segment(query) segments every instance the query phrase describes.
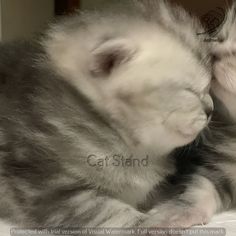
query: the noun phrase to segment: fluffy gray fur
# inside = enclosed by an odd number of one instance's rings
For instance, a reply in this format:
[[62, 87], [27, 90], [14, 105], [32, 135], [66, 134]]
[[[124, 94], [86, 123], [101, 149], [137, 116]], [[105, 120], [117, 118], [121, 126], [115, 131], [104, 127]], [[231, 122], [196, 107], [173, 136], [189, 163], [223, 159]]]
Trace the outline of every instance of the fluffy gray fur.
[[[175, 148], [183, 146], [193, 141], [202, 129], [207, 125], [212, 106], [212, 102], [209, 95], [210, 71], [207, 49], [195, 33], [202, 28], [197, 22], [180, 8], [175, 8], [162, 1], [154, 1], [157, 7], [153, 12], [141, 1], [141, 11], [134, 7], [125, 13], [95, 14], [84, 14], [72, 17], [52, 26], [47, 35], [39, 44], [22, 43], [2, 45], [0, 49], [0, 101], [1, 105], [0, 120], [0, 177], [1, 185], [0, 214], [2, 218], [21, 226], [54, 227], [71, 227], [90, 226], [108, 227], [155, 226], [156, 220], [155, 202], [149, 207], [151, 201], [158, 198], [161, 187], [167, 176], [174, 174], [176, 170], [172, 152]], [[148, 157], [148, 165], [114, 166], [111, 161], [114, 156], [118, 158], [143, 160]], [[97, 164], [106, 160], [107, 166]]]

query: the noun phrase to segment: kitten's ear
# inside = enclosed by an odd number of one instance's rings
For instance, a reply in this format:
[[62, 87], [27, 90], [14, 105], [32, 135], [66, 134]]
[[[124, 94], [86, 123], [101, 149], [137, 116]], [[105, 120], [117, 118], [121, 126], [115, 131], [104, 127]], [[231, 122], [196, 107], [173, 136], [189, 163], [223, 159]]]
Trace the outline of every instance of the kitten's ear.
[[92, 52], [92, 62], [90, 66], [90, 70], [91, 74], [95, 77], [103, 76], [107, 76], [112, 73], [113, 69], [114, 70], [122, 64], [128, 62], [132, 58], [136, 51], [135, 47], [132, 43], [125, 39], [110, 39], [97, 46]]

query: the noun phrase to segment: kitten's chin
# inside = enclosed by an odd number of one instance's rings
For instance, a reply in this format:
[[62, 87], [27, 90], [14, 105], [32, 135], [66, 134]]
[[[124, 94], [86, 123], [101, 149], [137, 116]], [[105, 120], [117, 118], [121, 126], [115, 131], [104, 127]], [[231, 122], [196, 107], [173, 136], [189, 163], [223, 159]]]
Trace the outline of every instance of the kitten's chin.
[[169, 119], [169, 120], [168, 124], [167, 122], [167, 127], [169, 130], [172, 136], [172, 140], [176, 143], [176, 147], [178, 147], [186, 145], [192, 142], [199, 134], [208, 124], [210, 120], [210, 116], [209, 119], [208, 119], [206, 114], [202, 111], [201, 111], [194, 113], [194, 116], [191, 112], [190, 114], [183, 113], [181, 117], [180, 115], [177, 116], [182, 118], [177, 120]]
[[172, 149], [168, 149], [171, 151], [176, 148], [182, 147], [187, 145], [193, 142], [205, 127], [206, 127], [207, 123], [204, 123], [198, 130], [192, 133], [185, 133], [181, 131], [171, 130], [173, 131], [167, 132], [169, 133], [162, 137], [162, 141], [164, 145], [163, 146], [165, 145], [165, 141], [168, 148], [168, 144]]
[[176, 141], [176, 148], [184, 146], [189, 144], [194, 141], [203, 129], [200, 130], [200, 131], [193, 134], [188, 134], [180, 132], [176, 133], [176, 137], [174, 138]]
[[184, 133], [180, 131], [172, 129], [170, 129], [164, 126], [163, 127], [159, 127], [156, 129], [153, 128], [151, 129], [139, 131], [136, 135], [137, 139], [138, 140], [137, 145], [141, 145], [141, 146], [146, 148], [144, 149], [155, 151], [153, 152], [157, 154], [163, 155], [167, 154], [171, 152], [176, 148], [178, 148], [186, 145], [194, 141], [201, 131], [204, 129], [205, 125], [198, 130], [193, 133]]
[[201, 132], [203, 129], [199, 132], [194, 134], [190, 134], [192, 135], [182, 133], [178, 134], [182, 137], [180, 139], [183, 141], [181, 142], [185, 144], [181, 145], [184, 146], [188, 144], [189, 144], [194, 141]]

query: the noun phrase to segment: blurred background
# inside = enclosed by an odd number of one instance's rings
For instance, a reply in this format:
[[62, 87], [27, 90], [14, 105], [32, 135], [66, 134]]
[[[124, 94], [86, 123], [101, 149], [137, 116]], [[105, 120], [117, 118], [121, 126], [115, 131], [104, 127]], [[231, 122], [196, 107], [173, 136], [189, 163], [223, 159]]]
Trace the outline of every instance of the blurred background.
[[[36, 33], [40, 32], [56, 17], [73, 13], [76, 9], [87, 10], [99, 9], [104, 7], [109, 4], [119, 1], [125, 6], [129, 0], [0, 0], [0, 40], [4, 42], [9, 41], [32, 37]], [[184, 0], [170, 0], [182, 5], [191, 12], [199, 16], [203, 22], [208, 28], [213, 29], [215, 28], [224, 21], [224, 14], [225, 10], [230, 4], [231, 0], [200, 0], [196, 1]]]

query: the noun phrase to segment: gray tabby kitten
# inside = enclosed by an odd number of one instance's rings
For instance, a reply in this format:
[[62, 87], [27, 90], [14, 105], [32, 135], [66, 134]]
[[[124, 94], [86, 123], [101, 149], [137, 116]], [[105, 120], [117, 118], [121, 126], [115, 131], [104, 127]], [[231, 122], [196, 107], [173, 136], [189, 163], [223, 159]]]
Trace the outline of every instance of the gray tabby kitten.
[[[0, 214], [1, 218], [22, 226], [53, 227], [78, 227], [82, 226], [117, 227], [146, 226], [156, 213], [152, 206], [147, 208], [150, 199], [156, 199], [159, 191], [153, 196], [154, 191], [167, 177], [175, 172], [175, 164], [171, 154], [174, 149], [192, 142], [203, 128], [207, 125], [213, 104], [209, 94], [210, 73], [207, 50], [195, 34], [202, 27], [180, 8], [173, 9], [169, 4], [162, 1], [156, 1], [157, 5], [155, 14], [145, 14], [147, 10], [144, 3], [141, 11], [133, 7], [134, 12], [130, 9], [125, 13], [84, 14], [72, 17], [52, 27], [40, 45], [23, 43], [2, 45], [0, 49], [0, 101], [1, 105], [0, 120], [0, 177], [1, 185]], [[202, 183], [213, 188], [209, 183], [202, 179]], [[157, 221], [152, 221], [153, 227]]]
[[[164, 195], [166, 199], [155, 208], [155, 212], [160, 212], [159, 217], [157, 213], [152, 219], [149, 219], [151, 225], [154, 219], [157, 223], [156, 226], [179, 227], [189, 227], [194, 225], [205, 224], [209, 222], [212, 216], [216, 213], [230, 209], [235, 209], [236, 205], [236, 126], [235, 122], [236, 116], [236, 5], [235, 3], [228, 13], [223, 26], [216, 35], [211, 47], [213, 57], [213, 71], [212, 92], [215, 98], [215, 108], [213, 116], [209, 126], [194, 143], [183, 149], [178, 150], [175, 155], [178, 169], [177, 174], [169, 179], [169, 185], [165, 186]], [[169, 190], [169, 200], [166, 195]]]

